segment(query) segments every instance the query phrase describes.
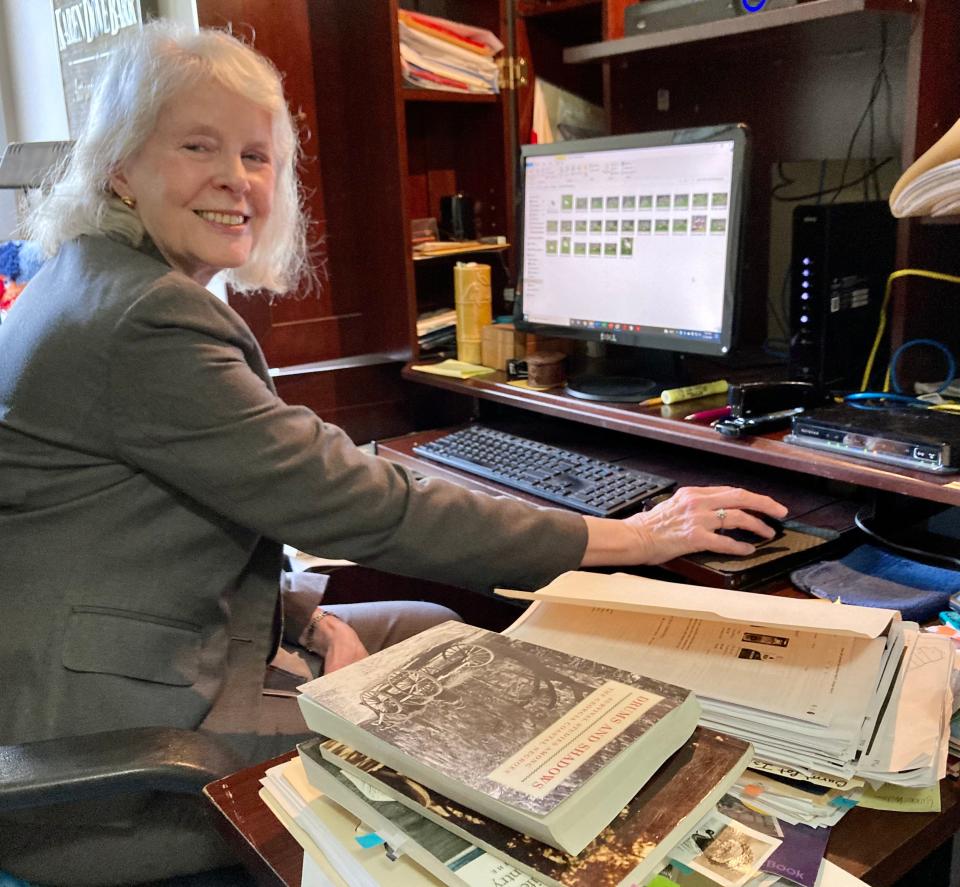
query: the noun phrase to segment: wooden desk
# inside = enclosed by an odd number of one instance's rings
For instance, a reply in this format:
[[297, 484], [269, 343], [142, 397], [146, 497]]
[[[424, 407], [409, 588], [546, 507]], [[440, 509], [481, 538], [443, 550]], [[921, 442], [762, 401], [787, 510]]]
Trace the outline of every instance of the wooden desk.
[[[828, 859], [875, 887], [890, 887], [960, 830], [960, 787], [954, 780], [946, 779], [941, 784], [942, 813], [938, 814], [914, 814], [882, 812], [856, 808], [849, 812], [832, 831], [827, 854]], [[290, 757], [292, 753], [241, 771], [207, 786], [203, 791], [215, 809], [214, 820], [220, 832], [260, 883], [266, 887], [299, 887], [302, 864], [301, 848], [259, 798], [260, 780], [267, 768]]]
[[725, 437], [708, 426], [683, 421], [683, 416], [696, 411], [724, 405], [725, 398], [710, 398], [669, 406], [655, 407], [587, 401], [569, 396], [560, 388], [547, 391], [533, 391], [508, 384], [505, 374], [500, 372], [464, 380], [413, 371], [408, 364], [402, 376], [409, 381], [535, 414], [612, 431], [726, 457], [741, 462], [758, 464], [786, 472], [843, 482], [862, 488], [951, 505], [960, 505], [960, 476], [933, 474], [844, 457], [813, 449], [784, 443], [782, 431], [763, 436], [735, 439]]
[[[558, 392], [531, 392], [508, 385], [502, 373], [464, 381], [406, 371], [407, 379], [566, 422], [567, 429], [588, 426], [660, 443], [642, 448], [646, 467], [676, 478], [681, 483], [697, 482], [696, 470], [702, 459], [690, 459], [691, 450], [705, 453], [716, 481], [737, 483], [748, 472], [750, 487], [775, 495], [789, 486], [792, 506], [813, 508], [825, 482], [839, 481], [858, 489], [903, 497], [955, 505], [960, 504], [960, 487], [952, 478], [886, 468], [784, 444], [778, 434], [738, 441], [725, 438], [711, 429], [685, 422], [663, 409], [580, 401]], [[875, 887], [890, 887], [960, 830], [960, 785], [949, 779], [941, 783], [941, 814], [901, 814], [854, 808], [832, 831], [827, 855], [830, 860]], [[259, 799], [260, 779], [268, 767], [289, 757], [284, 755], [211, 784], [204, 791], [216, 811], [215, 819], [221, 832], [262, 885], [300, 887], [302, 850]], [[392, 460], [422, 472], [448, 477], [463, 485], [496, 493], [504, 492], [502, 487], [421, 459], [411, 450], [416, 443], [436, 437], [443, 432], [424, 432], [384, 442], [377, 450]], [[601, 459], [609, 441], [599, 432], [591, 437]], [[680, 416], [714, 404], [699, 401], [681, 405]], [[522, 493], [510, 494], [536, 501]], [[567, 446], [563, 438], [554, 441]]]

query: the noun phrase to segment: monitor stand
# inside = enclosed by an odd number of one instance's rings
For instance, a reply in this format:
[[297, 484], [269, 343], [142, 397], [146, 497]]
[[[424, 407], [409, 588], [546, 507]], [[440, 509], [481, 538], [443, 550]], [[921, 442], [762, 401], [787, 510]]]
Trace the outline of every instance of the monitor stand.
[[637, 403], [659, 395], [663, 390], [684, 384], [685, 372], [681, 355], [674, 352], [602, 344], [590, 342], [579, 366], [570, 373], [565, 390], [571, 396], [587, 400], [614, 402]]

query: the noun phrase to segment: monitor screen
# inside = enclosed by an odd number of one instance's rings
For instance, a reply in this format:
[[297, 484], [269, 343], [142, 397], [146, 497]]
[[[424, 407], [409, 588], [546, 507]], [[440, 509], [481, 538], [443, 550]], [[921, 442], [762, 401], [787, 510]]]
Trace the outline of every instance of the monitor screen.
[[517, 319], [519, 328], [550, 334], [687, 353], [724, 355], [731, 349], [734, 327], [740, 223], [744, 199], [747, 129], [741, 124], [716, 127], [636, 134], [522, 147], [522, 270], [518, 286]]

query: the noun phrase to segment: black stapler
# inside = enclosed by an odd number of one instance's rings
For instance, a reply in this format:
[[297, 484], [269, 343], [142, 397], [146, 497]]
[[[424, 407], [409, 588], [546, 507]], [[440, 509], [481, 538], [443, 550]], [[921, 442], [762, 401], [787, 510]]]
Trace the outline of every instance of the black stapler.
[[809, 408], [823, 404], [827, 398], [824, 393], [816, 384], [800, 381], [758, 382], [735, 384], [730, 387], [728, 397], [730, 416], [715, 422], [714, 427], [722, 434], [733, 437], [764, 433], [789, 426], [791, 418]]

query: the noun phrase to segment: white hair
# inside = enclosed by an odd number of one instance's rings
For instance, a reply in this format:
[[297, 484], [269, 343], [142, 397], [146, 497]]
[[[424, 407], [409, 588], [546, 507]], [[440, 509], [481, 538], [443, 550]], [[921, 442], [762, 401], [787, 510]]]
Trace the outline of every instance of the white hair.
[[146, 231], [135, 211], [123, 205], [111, 189], [110, 176], [139, 151], [154, 130], [163, 105], [200, 81], [215, 81], [268, 111], [272, 116], [275, 177], [274, 207], [246, 264], [224, 272], [223, 277], [234, 289], [247, 292], [262, 288], [280, 294], [291, 290], [303, 276], [309, 276], [306, 227], [296, 167], [300, 155], [297, 133], [282, 91], [281, 77], [271, 62], [235, 37], [222, 30], [204, 29], [197, 32], [161, 19], [148, 24], [126, 41], [110, 60], [95, 89], [86, 123], [62, 166], [51, 175], [52, 185], [39, 193], [24, 224], [27, 236], [37, 241], [48, 256], [56, 253], [64, 242], [85, 234], [114, 236], [138, 247]]

